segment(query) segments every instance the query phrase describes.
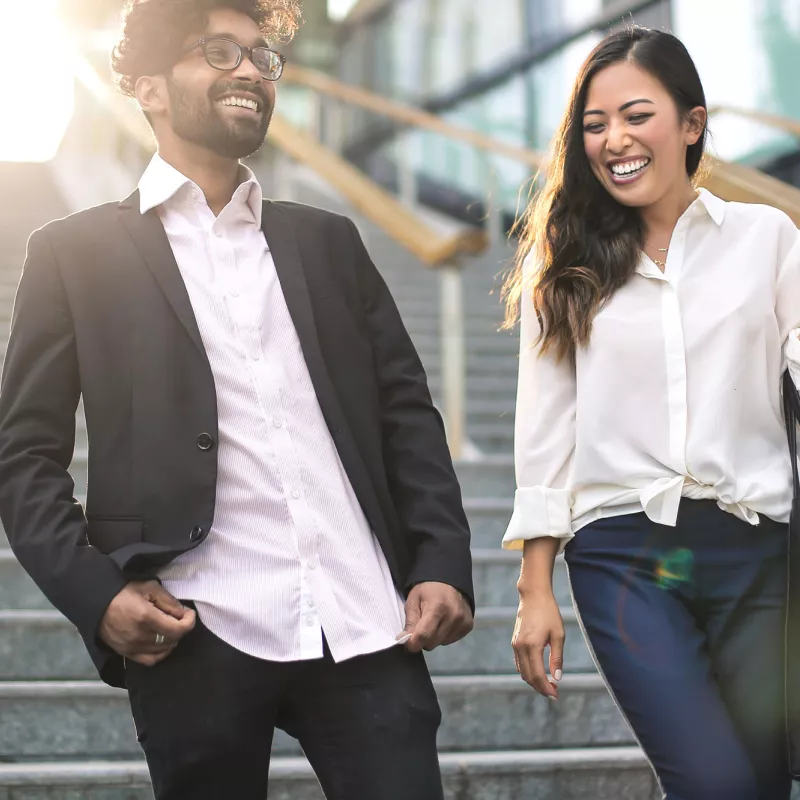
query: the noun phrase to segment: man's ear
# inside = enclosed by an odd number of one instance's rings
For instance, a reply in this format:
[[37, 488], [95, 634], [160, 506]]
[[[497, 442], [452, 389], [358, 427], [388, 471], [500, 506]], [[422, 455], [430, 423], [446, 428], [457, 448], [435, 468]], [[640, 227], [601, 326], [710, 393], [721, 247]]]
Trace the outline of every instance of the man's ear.
[[707, 124], [708, 118], [708, 112], [704, 107], [698, 106], [691, 110], [687, 117], [687, 144], [691, 146], [695, 144], [700, 139]]
[[162, 114], [168, 110], [168, 94], [165, 78], [161, 75], [154, 76], [143, 76], [137, 79], [135, 86], [135, 97], [142, 111], [151, 116]]

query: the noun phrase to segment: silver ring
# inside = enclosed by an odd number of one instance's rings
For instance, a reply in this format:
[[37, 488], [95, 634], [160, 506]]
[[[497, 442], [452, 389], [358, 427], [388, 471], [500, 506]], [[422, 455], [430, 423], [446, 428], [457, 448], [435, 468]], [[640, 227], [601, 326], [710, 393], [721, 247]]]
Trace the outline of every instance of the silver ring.
[[165, 637], [162, 633], [157, 633], [155, 637], [155, 645], [162, 645], [165, 641]]

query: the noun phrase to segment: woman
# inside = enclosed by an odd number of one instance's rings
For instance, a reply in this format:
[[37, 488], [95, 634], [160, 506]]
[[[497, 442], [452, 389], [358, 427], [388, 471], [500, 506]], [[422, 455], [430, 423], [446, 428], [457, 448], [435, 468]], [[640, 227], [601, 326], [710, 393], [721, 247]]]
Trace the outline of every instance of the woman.
[[[607, 38], [590, 54], [579, 75], [557, 139], [546, 185], [528, 214], [519, 265], [506, 286], [510, 317], [521, 303], [521, 352], [515, 448], [518, 488], [504, 547], [524, 548], [514, 649], [521, 676], [543, 695], [557, 700], [565, 631], [552, 588], [553, 559], [564, 548], [576, 609], [601, 673], [657, 773], [668, 800], [787, 800], [790, 790], [784, 747], [783, 656], [788, 520], [791, 496], [790, 467], [779, 397], [780, 376], [788, 360], [800, 367], [800, 235], [788, 216], [770, 207], [725, 202], [692, 184], [703, 160], [707, 120], [706, 100], [696, 68], [684, 46], [670, 34], [635, 27]], [[545, 673], [544, 648], [549, 644], [551, 679]]]

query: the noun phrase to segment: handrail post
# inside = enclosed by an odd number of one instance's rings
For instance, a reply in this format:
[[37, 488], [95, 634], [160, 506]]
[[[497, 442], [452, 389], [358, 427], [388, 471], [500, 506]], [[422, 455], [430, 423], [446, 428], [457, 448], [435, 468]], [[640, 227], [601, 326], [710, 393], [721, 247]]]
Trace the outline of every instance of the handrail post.
[[500, 183], [497, 172], [493, 167], [491, 155], [484, 151], [480, 157], [485, 186], [485, 218], [486, 232], [491, 246], [500, 242], [505, 238], [502, 211], [502, 201], [500, 189]]
[[341, 103], [335, 97], [326, 97], [327, 106], [325, 112], [325, 128], [326, 130], [325, 141], [326, 146], [336, 154], [341, 154], [343, 150], [344, 128], [344, 117]]
[[460, 459], [463, 455], [466, 431], [465, 426], [466, 417], [465, 408], [466, 374], [465, 325], [463, 302], [463, 280], [460, 268], [453, 263], [440, 268], [441, 315], [441, 364], [443, 407], [446, 431], [452, 459]]
[[309, 133], [319, 142], [325, 145], [325, 96], [317, 92], [311, 93], [310, 106]]
[[412, 142], [412, 132], [404, 131], [397, 134], [394, 146], [398, 185], [398, 197], [406, 207], [413, 208], [418, 204], [418, 181], [415, 173]]

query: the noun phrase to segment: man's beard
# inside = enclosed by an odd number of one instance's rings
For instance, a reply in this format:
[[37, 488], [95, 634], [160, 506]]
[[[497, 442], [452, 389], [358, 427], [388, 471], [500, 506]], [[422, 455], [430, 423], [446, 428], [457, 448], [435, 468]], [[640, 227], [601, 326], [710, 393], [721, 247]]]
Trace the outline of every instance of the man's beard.
[[[263, 145], [271, 119], [273, 110], [266, 92], [251, 86], [230, 84], [226, 86], [216, 86], [205, 98], [195, 98], [186, 90], [171, 80], [167, 83], [172, 113], [172, 127], [175, 134], [185, 140], [201, 146], [222, 157], [236, 159], [244, 158], [253, 154]], [[259, 96], [261, 111], [256, 119], [236, 118], [224, 119], [214, 99], [238, 90]]]

